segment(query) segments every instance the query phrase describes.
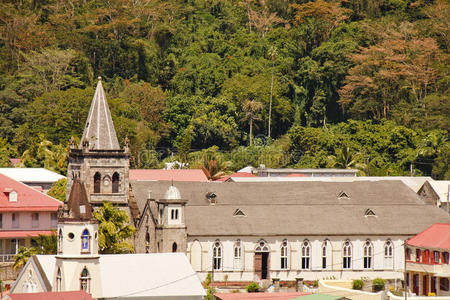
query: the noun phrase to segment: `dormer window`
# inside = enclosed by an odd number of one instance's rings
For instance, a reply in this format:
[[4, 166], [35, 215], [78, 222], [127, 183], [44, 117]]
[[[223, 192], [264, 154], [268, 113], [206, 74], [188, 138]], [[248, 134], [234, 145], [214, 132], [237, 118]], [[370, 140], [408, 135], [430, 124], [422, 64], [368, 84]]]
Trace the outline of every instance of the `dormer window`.
[[246, 214], [239, 208], [234, 212], [233, 216], [236, 217], [246, 217]]
[[369, 209], [368, 208], [365, 212], [365, 217], [376, 217], [376, 215], [373, 210]]
[[341, 191], [340, 193], [339, 191], [338, 198], [339, 200], [344, 199], [344, 200], [346, 199], [350, 199], [350, 198], [346, 192], [345, 191]]
[[14, 190], [10, 188], [7, 188], [3, 191], [6, 193], [8, 193], [8, 197], [10, 202], [17, 202], [18, 197], [17, 196], [17, 192]]

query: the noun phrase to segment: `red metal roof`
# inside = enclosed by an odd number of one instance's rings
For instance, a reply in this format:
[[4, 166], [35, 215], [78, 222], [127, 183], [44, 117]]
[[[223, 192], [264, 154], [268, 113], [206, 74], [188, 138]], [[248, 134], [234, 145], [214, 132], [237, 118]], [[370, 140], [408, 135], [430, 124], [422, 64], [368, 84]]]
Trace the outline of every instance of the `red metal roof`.
[[436, 223], [426, 229], [410, 239], [407, 242], [408, 245], [419, 247], [434, 248], [445, 249], [450, 250], [450, 223]]
[[191, 181], [206, 182], [209, 180], [201, 169], [175, 169], [171, 170], [157, 169], [131, 169], [129, 172], [129, 180], [154, 181]]
[[286, 176], [287, 177], [309, 177], [305, 174], [297, 173], [292, 173]]
[[8, 294], [6, 299], [17, 300], [93, 300], [91, 295], [84, 291], [68, 291], [64, 292], [52, 292], [30, 293], [26, 293]]
[[301, 296], [306, 296], [312, 293], [296, 292], [288, 292], [286, 293], [280, 292], [278, 293], [216, 293], [215, 295], [218, 299], [225, 300], [239, 300], [249, 299], [280, 300], [289, 300], [294, 299]]
[[223, 181], [223, 182], [227, 181], [232, 177], [256, 177], [256, 175], [250, 173], [242, 172], [237, 172], [230, 175], [220, 179], [216, 180], [217, 181]]
[[52, 235], [57, 233], [55, 231], [47, 230], [40, 230], [32, 231], [28, 230], [30, 231], [0, 231], [0, 238], [17, 238], [32, 237], [36, 237], [40, 235]]
[[[58, 207], [62, 206], [62, 202], [43, 193], [31, 187], [13, 179], [2, 174], [0, 174], [0, 211], [57, 211]], [[9, 202], [9, 194], [13, 191], [17, 192], [17, 202]]]

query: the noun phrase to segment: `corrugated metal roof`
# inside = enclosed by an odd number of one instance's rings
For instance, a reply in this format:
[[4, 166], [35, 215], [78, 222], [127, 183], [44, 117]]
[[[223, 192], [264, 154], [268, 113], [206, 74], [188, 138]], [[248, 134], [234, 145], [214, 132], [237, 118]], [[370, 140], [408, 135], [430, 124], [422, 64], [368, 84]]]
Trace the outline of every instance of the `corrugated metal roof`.
[[407, 241], [407, 244], [413, 246], [431, 248], [445, 249], [450, 250], [450, 223], [436, 223], [426, 229]]
[[[55, 211], [64, 204], [62, 202], [43, 193], [27, 185], [2, 174], [0, 174], [0, 211]], [[12, 191], [17, 192], [17, 202], [11, 202], [9, 196]]]
[[44, 168], [0, 168], [0, 173], [20, 182], [29, 183], [35, 182], [44, 183], [52, 183], [57, 181], [66, 177], [59, 174], [51, 171]]
[[209, 180], [201, 169], [172, 169], [168, 170], [162, 169], [131, 169], [129, 172], [129, 180], [144, 181], [185, 181], [206, 182]]

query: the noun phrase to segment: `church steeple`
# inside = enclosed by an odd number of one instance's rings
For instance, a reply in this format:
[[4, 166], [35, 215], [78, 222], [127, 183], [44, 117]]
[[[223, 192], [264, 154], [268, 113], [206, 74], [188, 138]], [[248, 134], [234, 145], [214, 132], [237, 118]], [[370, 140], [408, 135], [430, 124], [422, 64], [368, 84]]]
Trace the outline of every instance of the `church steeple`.
[[106, 98], [102, 83], [101, 77], [99, 77], [95, 93], [93, 98], [81, 141], [79, 147], [81, 149], [86, 141], [89, 143], [89, 149], [96, 150], [119, 150], [120, 148], [111, 115]]

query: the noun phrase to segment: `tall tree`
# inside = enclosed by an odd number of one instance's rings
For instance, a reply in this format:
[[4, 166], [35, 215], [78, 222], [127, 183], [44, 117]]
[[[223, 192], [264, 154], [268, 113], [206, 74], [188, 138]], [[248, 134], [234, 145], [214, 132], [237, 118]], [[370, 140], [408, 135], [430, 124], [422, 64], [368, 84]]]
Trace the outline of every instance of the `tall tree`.
[[253, 100], [246, 100], [243, 105], [242, 110], [243, 108], [244, 115], [243, 120], [248, 121], [249, 123], [249, 145], [252, 146], [253, 138], [253, 129], [254, 121], [258, 121], [261, 120], [260, 112], [263, 108], [263, 104], [260, 102]]

